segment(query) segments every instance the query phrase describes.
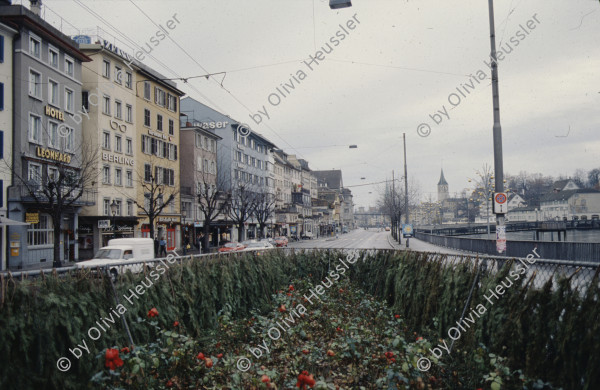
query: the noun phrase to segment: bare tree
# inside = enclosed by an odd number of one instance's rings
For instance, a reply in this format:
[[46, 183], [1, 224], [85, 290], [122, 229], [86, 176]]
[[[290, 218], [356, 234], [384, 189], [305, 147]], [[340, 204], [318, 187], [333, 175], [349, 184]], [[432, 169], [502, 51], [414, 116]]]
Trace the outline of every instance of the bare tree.
[[213, 222], [217, 219], [219, 215], [223, 215], [227, 213], [231, 200], [231, 193], [224, 190], [225, 186], [221, 179], [215, 183], [203, 172], [198, 172], [197, 177], [197, 195], [198, 205], [204, 219], [203, 230], [203, 247], [208, 249], [209, 243], [209, 238], [210, 228]]
[[229, 211], [229, 216], [238, 226], [238, 241], [244, 241], [244, 223], [251, 217], [255, 209], [255, 194], [247, 189], [244, 185], [240, 185], [238, 188], [234, 188], [231, 195]]
[[140, 211], [148, 217], [150, 234], [151, 239], [155, 237], [155, 221], [158, 217], [168, 205], [175, 201], [179, 192], [176, 184], [175, 177], [171, 177], [171, 172], [153, 164], [154, 159], [150, 158], [144, 166], [144, 172], [137, 172], [139, 189], [143, 190], [144, 196], [144, 200], [142, 204], [135, 198], [134, 202]]
[[14, 181], [21, 188], [21, 197], [29, 197], [28, 201], [41, 211], [50, 215], [52, 219], [53, 231], [53, 267], [59, 267], [63, 264], [60, 259], [61, 225], [63, 215], [71, 209], [77, 208], [87, 204], [93, 204], [92, 182], [96, 181], [98, 176], [97, 162], [98, 158], [98, 150], [93, 148], [87, 143], [82, 143], [79, 149], [72, 154], [52, 152], [55, 156], [61, 157], [48, 163], [47, 173], [42, 172], [42, 177], [33, 177], [25, 170], [10, 163], [11, 159], [5, 159], [6, 164], [13, 173]]
[[254, 215], [259, 225], [259, 234], [260, 238], [263, 238], [263, 233], [269, 219], [273, 215], [275, 210], [275, 206], [278, 200], [274, 194], [270, 193], [264, 188], [260, 192], [255, 195], [255, 202]]

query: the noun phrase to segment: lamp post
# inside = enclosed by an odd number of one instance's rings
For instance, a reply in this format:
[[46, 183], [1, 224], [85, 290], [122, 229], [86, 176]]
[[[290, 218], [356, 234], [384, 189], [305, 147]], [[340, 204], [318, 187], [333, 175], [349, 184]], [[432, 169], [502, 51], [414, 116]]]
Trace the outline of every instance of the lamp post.
[[112, 218], [112, 219], [111, 223], [113, 227], [113, 239], [116, 238], [116, 227], [115, 222], [117, 211], [118, 206], [115, 201], [114, 199], [110, 205], [110, 207]]

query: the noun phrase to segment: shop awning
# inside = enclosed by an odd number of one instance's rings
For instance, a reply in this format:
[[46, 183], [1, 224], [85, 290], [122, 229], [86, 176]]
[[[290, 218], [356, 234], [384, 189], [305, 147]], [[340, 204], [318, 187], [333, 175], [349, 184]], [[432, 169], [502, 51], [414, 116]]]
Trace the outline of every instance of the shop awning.
[[0, 226], [22, 226], [29, 225], [29, 223], [21, 222], [9, 219], [9, 218], [4, 217], [0, 217]]

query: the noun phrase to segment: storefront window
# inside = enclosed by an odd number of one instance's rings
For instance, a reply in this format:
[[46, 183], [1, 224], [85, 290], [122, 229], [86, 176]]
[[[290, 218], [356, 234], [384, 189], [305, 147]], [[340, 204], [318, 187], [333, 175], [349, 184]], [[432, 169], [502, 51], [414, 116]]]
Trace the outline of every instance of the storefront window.
[[31, 246], [53, 245], [53, 240], [54, 234], [50, 216], [44, 214], [40, 214], [39, 218], [39, 222], [36, 224], [32, 224], [28, 227], [27, 242], [28, 246], [33, 247]]

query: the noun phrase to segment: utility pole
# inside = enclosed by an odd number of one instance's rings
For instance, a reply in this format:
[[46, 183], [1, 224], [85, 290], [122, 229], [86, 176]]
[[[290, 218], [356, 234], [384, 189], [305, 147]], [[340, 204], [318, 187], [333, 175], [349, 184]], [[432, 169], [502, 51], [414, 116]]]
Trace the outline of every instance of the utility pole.
[[[495, 192], [504, 192], [503, 177], [502, 133], [501, 130], [499, 100], [498, 75], [495, 36], [495, 30], [493, 4], [493, 0], [488, 0], [489, 10], [490, 37], [491, 49], [491, 65], [493, 104], [493, 115], [494, 119], [493, 132], [494, 158]], [[505, 218], [504, 214], [496, 214], [496, 226], [498, 240], [502, 239], [505, 240]], [[501, 250], [500, 246], [497, 246], [499, 254], [506, 254], [506, 249]]]
[[[409, 225], [409, 216], [408, 201], [409, 203], [408, 196], [407, 172], [406, 144], [405, 135], [405, 133], [403, 133], [403, 134], [404, 152], [404, 167], [405, 189], [405, 223]], [[406, 248], [409, 248], [409, 237], [406, 237]]]

